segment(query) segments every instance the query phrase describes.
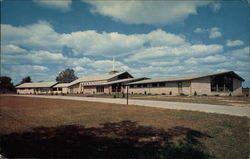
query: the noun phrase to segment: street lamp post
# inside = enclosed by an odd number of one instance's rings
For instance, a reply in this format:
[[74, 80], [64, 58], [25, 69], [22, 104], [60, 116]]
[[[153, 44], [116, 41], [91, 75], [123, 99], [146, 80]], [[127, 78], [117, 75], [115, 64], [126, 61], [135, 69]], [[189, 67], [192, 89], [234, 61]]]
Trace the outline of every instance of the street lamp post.
[[128, 92], [129, 86], [127, 84], [127, 93], [126, 97], [127, 101], [127, 106], [128, 104]]

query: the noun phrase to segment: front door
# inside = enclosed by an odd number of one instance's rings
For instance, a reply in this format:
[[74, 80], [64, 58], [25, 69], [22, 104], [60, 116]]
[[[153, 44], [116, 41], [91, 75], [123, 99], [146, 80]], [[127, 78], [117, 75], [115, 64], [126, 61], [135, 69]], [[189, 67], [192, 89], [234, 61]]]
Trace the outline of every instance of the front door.
[[182, 82], [178, 82], [178, 93], [181, 94], [182, 92]]

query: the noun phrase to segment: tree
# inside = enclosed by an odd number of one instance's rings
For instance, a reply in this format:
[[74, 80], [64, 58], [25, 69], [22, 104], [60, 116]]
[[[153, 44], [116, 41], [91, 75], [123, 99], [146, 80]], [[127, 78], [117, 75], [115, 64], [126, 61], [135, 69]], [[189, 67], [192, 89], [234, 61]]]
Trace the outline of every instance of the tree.
[[75, 74], [73, 69], [68, 69], [70, 68], [66, 69], [59, 73], [60, 74], [56, 77], [56, 81], [60, 83], [69, 83], [77, 79], [78, 78]]
[[21, 82], [20, 83], [20, 84], [27, 83], [31, 83], [32, 81], [31, 82], [31, 77], [29, 76], [25, 76], [27, 77], [23, 78]]
[[3, 93], [7, 92], [12, 91], [14, 90], [14, 86], [12, 82], [10, 81], [13, 80], [9, 77], [5, 76], [1, 76], [0, 79], [0, 89], [1, 91], [0, 92]]

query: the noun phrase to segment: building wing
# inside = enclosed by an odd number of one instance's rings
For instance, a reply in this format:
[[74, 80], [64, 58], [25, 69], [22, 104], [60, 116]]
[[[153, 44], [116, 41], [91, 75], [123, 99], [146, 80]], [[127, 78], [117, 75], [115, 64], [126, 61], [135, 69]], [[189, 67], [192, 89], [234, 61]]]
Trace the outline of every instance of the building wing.
[[232, 71], [228, 71], [224, 72], [215, 73], [205, 74], [200, 74], [184, 76], [172, 77], [161, 78], [153, 79], [149, 79], [135, 82], [129, 83], [132, 84], [139, 84], [150, 83], [165, 82], [182, 81], [184, 81], [196, 79], [204, 77], [220, 75], [225, 74], [229, 74], [233, 76], [235, 78], [241, 80], [239, 81], [244, 81], [244, 79], [234, 72]]
[[35, 82], [33, 83], [24, 83], [20, 85], [16, 86], [16, 88], [48, 88], [52, 87], [58, 83], [59, 82]]
[[134, 77], [127, 72], [115, 72], [117, 73], [109, 74], [104, 74], [100, 75], [88, 76], [82, 77], [68, 84], [70, 85], [67, 86], [71, 86], [81, 82], [85, 82], [92, 81], [90, 82], [97, 81], [112, 81], [113, 78], [114, 80], [114, 78], [119, 76], [126, 75], [131, 78]]

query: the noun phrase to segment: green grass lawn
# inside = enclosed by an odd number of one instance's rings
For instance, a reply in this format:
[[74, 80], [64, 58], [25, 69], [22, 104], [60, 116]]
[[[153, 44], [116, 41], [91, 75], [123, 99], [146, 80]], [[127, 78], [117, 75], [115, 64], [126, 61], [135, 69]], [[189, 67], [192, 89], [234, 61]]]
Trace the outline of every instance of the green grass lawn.
[[249, 154], [248, 118], [198, 112], [173, 110], [113, 104], [66, 100], [16, 97], [0, 96], [0, 116], [1, 154], [9, 158], [17, 157], [26, 158], [52, 158], [122, 158], [155, 158], [160, 159], [167, 158], [184, 159], [182, 158], [199, 159], [215, 158], [222, 159], [247, 159]]

